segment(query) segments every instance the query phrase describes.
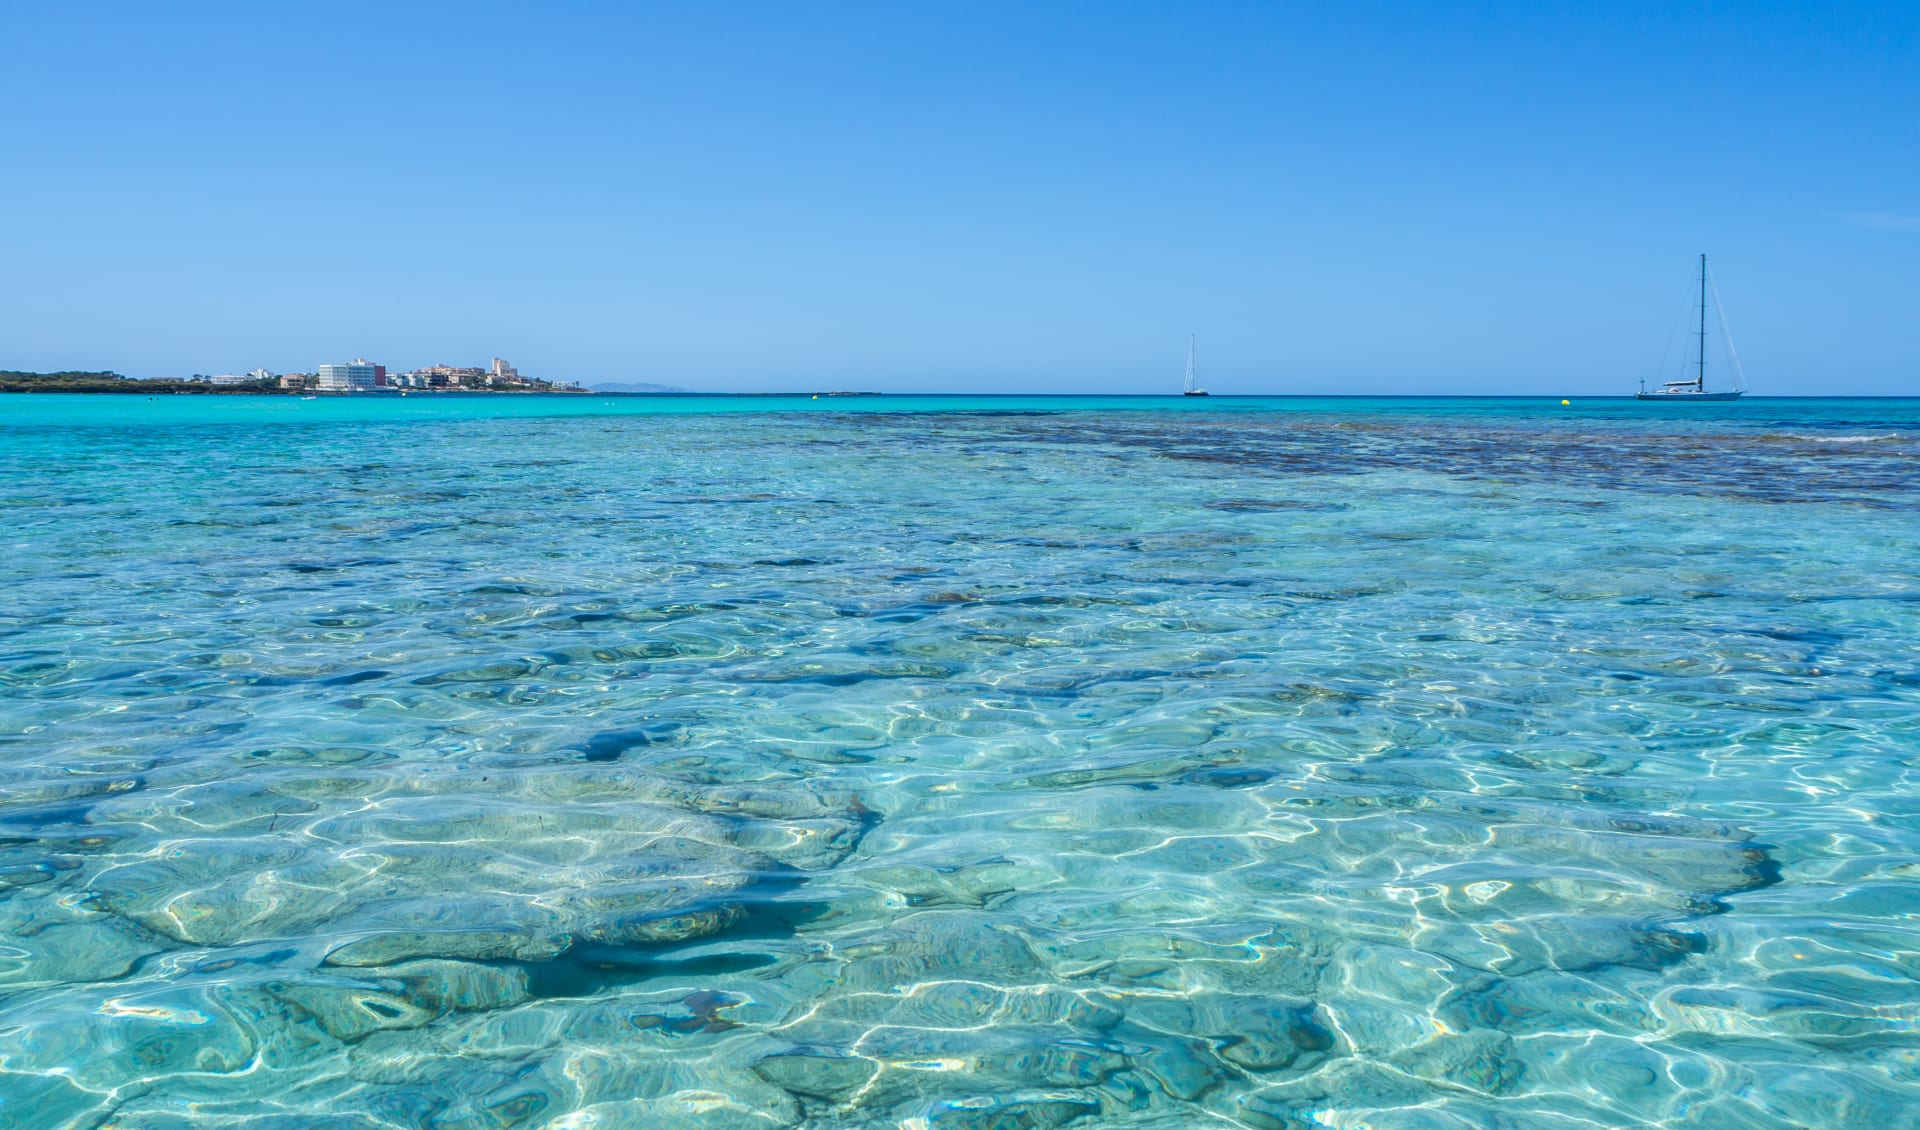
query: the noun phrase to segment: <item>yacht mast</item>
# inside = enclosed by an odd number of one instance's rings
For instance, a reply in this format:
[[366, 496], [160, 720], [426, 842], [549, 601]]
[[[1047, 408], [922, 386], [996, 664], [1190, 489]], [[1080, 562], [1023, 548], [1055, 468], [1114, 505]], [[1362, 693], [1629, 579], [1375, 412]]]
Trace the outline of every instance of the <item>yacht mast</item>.
[[1700, 286], [1700, 310], [1698, 355], [1696, 385], [1696, 390], [1704, 393], [1704, 378], [1707, 294], [1706, 267], [1706, 256], [1703, 252], [1700, 258], [1701, 265]]
[[1186, 371], [1184, 390], [1190, 392], [1194, 390], [1195, 386], [1194, 361], [1194, 351], [1195, 335], [1190, 332], [1189, 353]]

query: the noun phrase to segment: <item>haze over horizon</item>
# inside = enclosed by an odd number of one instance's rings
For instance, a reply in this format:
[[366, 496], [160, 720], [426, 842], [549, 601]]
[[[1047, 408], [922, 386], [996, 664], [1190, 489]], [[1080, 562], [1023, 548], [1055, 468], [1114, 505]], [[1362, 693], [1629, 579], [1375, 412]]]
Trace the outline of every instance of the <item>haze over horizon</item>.
[[1611, 7], [1501, 5], [1443, 14], [1419, 5], [847, 5], [827, 7], [627, 5], [331, 5], [319, 11], [218, 4], [19, 7], [10, 11], [0, 130], [10, 168], [0, 183], [0, 369], [112, 369], [138, 376], [313, 367], [362, 355], [395, 367], [508, 359], [532, 376], [729, 392], [824, 387], [906, 392], [1160, 393], [1178, 388], [1188, 332], [1198, 333], [1202, 382], [1218, 393], [1620, 394], [1677, 374], [1676, 330], [1699, 253], [1707, 251], [1755, 395], [1920, 393], [1909, 324], [1920, 278], [1919, 9], [1912, 5]]

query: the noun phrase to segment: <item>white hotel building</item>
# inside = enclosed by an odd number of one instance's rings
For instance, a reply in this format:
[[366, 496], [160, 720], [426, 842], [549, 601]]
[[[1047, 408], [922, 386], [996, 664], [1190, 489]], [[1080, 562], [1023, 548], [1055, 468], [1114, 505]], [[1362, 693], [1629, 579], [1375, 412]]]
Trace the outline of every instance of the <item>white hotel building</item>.
[[366, 391], [375, 389], [379, 385], [380, 367], [360, 358], [349, 364], [323, 364], [317, 368], [316, 389], [326, 391]]

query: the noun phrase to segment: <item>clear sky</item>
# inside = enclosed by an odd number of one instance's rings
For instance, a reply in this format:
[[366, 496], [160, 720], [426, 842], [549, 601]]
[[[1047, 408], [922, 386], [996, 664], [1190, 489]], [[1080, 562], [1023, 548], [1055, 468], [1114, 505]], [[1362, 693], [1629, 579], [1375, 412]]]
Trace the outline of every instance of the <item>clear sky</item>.
[[1178, 386], [1188, 331], [1199, 333], [1202, 381], [1217, 392], [1621, 393], [1659, 376], [1699, 253], [1710, 253], [1750, 386], [1759, 394], [1920, 394], [1920, 4], [806, 3], [5, 4], [0, 26], [0, 368], [111, 368], [137, 376], [312, 367], [362, 355], [398, 368], [506, 357], [530, 375], [730, 390], [820, 387], [918, 391], [1154, 392]]

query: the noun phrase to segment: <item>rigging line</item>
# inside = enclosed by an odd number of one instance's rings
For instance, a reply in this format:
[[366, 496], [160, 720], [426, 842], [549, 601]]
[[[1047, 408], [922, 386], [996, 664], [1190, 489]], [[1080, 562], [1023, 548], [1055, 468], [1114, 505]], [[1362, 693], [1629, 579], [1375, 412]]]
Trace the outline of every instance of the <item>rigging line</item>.
[[1667, 367], [1682, 328], [1693, 308], [1693, 291], [1696, 281], [1689, 275], [1685, 297], [1670, 327], [1656, 373], [1656, 382], [1664, 382], [1672, 378]]
[[1717, 286], [1717, 282], [1709, 271], [1708, 280], [1716, 313], [1719, 319], [1724, 344], [1733, 378], [1733, 389], [1744, 390], [1744, 378]]

